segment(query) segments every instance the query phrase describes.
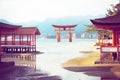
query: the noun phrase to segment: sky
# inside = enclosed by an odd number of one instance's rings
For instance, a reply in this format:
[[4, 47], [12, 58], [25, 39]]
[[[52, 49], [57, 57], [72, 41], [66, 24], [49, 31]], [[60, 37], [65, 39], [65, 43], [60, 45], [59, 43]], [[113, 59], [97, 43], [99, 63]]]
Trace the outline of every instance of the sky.
[[19, 22], [36, 21], [43, 21], [49, 18], [59, 18], [69, 16], [89, 16], [87, 15], [93, 16], [106, 14], [106, 9], [110, 8], [111, 3], [112, 4], [116, 4], [119, 3], [119, 0], [0, 0], [0, 19], [5, 19], [12, 22]]

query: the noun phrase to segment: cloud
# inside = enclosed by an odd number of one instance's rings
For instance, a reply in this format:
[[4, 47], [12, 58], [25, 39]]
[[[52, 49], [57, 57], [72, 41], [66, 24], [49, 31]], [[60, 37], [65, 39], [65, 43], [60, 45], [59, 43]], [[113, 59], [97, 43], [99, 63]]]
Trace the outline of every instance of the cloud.
[[15, 22], [27, 21], [32, 20], [37, 20], [42, 21], [46, 19], [47, 18], [51, 18], [49, 17], [56, 18], [68, 16], [72, 16], [87, 15], [96, 15], [105, 14], [106, 9], [110, 6], [109, 5], [113, 3], [113, 4], [118, 3], [114, 0], [0, 0], [0, 17], [3, 18], [14, 21]]

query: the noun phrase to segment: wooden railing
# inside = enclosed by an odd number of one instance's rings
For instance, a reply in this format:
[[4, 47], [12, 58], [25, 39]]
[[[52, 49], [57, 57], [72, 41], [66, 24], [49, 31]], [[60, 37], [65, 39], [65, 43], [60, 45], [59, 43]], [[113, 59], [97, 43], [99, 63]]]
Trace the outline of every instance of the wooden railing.
[[100, 50], [101, 53], [105, 53], [116, 52], [116, 53], [120, 52], [120, 46], [111, 46], [101, 45]]
[[1, 45], [35, 45], [35, 42], [27, 41], [22, 41], [24, 42], [17, 41], [13, 42], [11, 41], [7, 41], [7, 43], [4, 42], [6, 41], [1, 41]]

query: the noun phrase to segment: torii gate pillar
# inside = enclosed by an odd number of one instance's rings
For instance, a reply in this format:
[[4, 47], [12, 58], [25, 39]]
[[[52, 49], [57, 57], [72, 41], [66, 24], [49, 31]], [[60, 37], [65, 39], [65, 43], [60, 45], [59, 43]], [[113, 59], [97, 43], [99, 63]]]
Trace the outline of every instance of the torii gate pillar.
[[60, 28], [58, 28], [57, 37], [57, 42], [60, 42], [61, 38], [60, 37]]

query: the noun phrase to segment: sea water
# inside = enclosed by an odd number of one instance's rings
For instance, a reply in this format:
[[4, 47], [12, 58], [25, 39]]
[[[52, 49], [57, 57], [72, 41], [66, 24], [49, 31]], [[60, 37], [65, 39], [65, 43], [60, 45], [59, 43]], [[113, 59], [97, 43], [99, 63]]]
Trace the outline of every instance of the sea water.
[[[30, 69], [32, 68], [22, 67], [23, 68], [19, 67], [18, 67], [9, 72], [5, 73], [1, 75], [0, 74], [1, 79], [0, 80], [40, 80], [42, 79], [37, 79], [38, 76], [35, 76], [37, 77], [33, 79], [29, 79], [30, 77], [26, 75], [35, 74], [37, 70], [37, 73], [42, 73], [40, 72], [48, 74], [48, 76], [58, 76], [62, 78], [62, 80], [100, 80], [100, 77], [98, 76], [92, 76], [84, 74], [84, 72], [74, 72], [67, 70], [62, 67], [62, 63], [63, 63], [71, 59], [78, 57], [83, 57], [87, 55], [87, 54], [82, 53], [79, 51], [92, 51], [95, 49], [91, 47], [88, 46], [92, 46], [95, 45], [96, 39], [73, 39], [73, 41], [71, 42], [68, 41], [68, 39], [61, 39], [61, 42], [57, 42], [56, 39], [46, 39], [38, 38], [36, 44], [37, 42], [37, 51], [39, 51], [43, 54], [40, 54], [36, 55], [36, 67], [36, 71], [34, 71]], [[49, 80], [48, 78], [47, 80]]]
[[85, 75], [83, 72], [74, 72], [66, 70], [61, 66], [61, 64], [71, 59], [78, 57], [83, 57], [87, 55], [83, 53], [80, 53], [80, 51], [91, 51], [94, 49], [89, 47], [90, 46], [91, 46], [95, 45], [96, 39], [74, 39], [72, 40], [74, 41], [70, 42], [69, 43], [67, 39], [62, 39], [61, 42], [57, 42], [56, 39], [38, 39], [37, 42], [37, 50], [39, 50], [45, 53], [38, 55], [37, 54], [36, 61], [37, 66], [36, 64], [37, 69], [40, 69], [46, 72], [47, 72], [52, 75], [57, 75], [61, 77], [62, 79], [63, 80], [99, 80], [100, 78], [98, 77]]

